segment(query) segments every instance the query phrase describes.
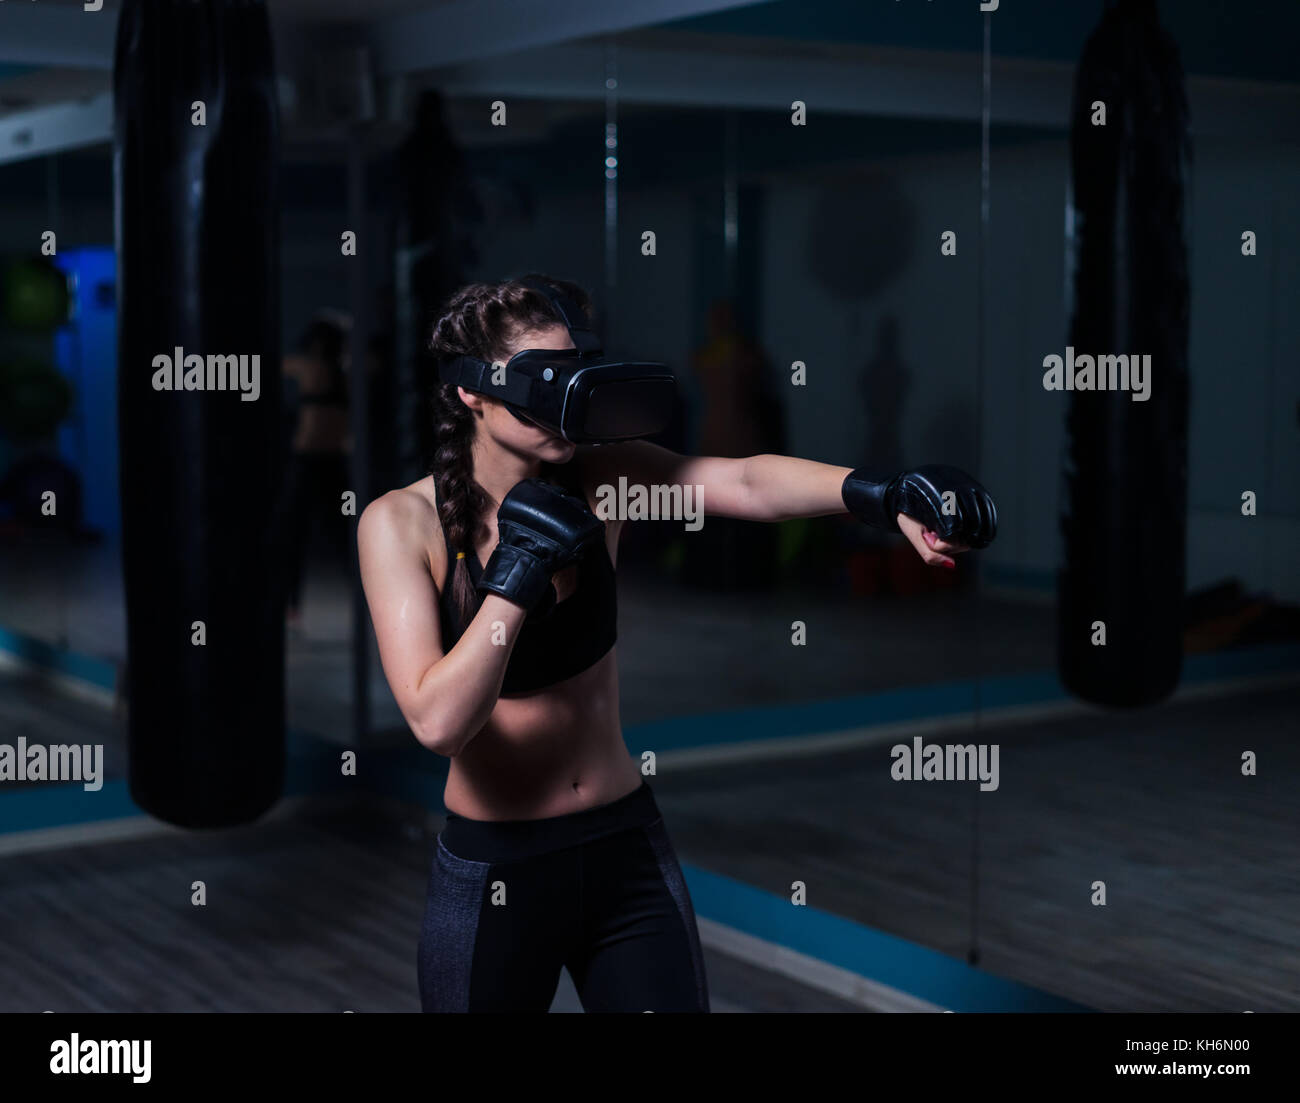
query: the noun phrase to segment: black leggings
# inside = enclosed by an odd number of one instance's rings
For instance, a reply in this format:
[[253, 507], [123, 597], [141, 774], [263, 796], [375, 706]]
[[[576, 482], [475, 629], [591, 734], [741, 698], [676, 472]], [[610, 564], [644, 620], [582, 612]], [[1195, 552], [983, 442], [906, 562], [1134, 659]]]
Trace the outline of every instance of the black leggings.
[[707, 988], [694, 913], [679, 865], [648, 784], [643, 780], [639, 789], [615, 802], [577, 813], [539, 820], [494, 822], [471, 820], [450, 813], [436, 844], [417, 967], [424, 1012], [549, 1011], [563, 966], [568, 969], [586, 1012], [708, 1012]]

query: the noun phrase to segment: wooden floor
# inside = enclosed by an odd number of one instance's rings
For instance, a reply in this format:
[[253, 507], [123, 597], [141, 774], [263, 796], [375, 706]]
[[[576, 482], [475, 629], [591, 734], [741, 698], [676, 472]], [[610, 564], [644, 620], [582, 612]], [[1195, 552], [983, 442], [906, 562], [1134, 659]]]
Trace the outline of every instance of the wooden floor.
[[[415, 953], [426, 884], [429, 838], [418, 820], [378, 813], [374, 804], [344, 806], [317, 804], [294, 815], [252, 827], [213, 833], [187, 834], [10, 856], [0, 860], [0, 1012], [58, 1011], [259, 1012], [417, 1012]], [[705, 951], [714, 1011], [850, 1011], [855, 1007], [723, 955]], [[582, 1010], [566, 975], [552, 1008], [559, 1013]], [[207, 906], [191, 905], [191, 884], [198, 879], [207, 885]]]
[[[728, 766], [657, 778], [655, 792], [674, 843], [685, 860], [787, 897], [794, 879], [807, 883], [809, 904], [964, 959], [971, 945], [973, 852], [978, 854], [978, 944], [982, 968], [1095, 1008], [1112, 1011], [1299, 1011], [1300, 999], [1300, 690], [1247, 693], [1131, 715], [1101, 712], [1078, 719], [985, 732], [980, 741], [1000, 744], [1000, 789], [982, 794], [967, 784], [892, 781], [888, 745], [826, 757]], [[1239, 760], [1246, 749], [1258, 754], [1259, 776], [1243, 778]], [[1093, 881], [1106, 882], [1106, 907], [1090, 903]]]
[[[965, 960], [972, 938], [972, 905], [982, 968], [1104, 1011], [1300, 1011], [1300, 742], [1296, 740], [1300, 690], [1244, 693], [1132, 715], [1107, 713], [983, 733], [1000, 747], [1000, 789], [979, 795], [968, 785], [893, 782], [887, 746], [822, 757], [715, 767], [656, 777], [655, 792], [681, 859], [785, 896], [796, 878], [809, 886], [809, 904]], [[0, 1009], [247, 1010], [415, 1010], [413, 959], [431, 834], [441, 822], [409, 809], [404, 826], [370, 807], [327, 813], [324, 805], [295, 818], [232, 831], [115, 843], [0, 858]], [[0, 686], [0, 716], [9, 731], [45, 741], [101, 741], [116, 722], [108, 711], [61, 698], [21, 681]], [[847, 1009], [836, 1000], [706, 951], [718, 1010]], [[208, 883], [208, 907], [191, 907], [188, 886], [196, 878]], [[1240, 775], [1242, 751], [1257, 752], [1259, 776]], [[576, 994], [565, 984], [555, 1009], [577, 1010]], [[1090, 904], [1091, 884], [1107, 885], [1106, 907]], [[972, 861], [978, 855], [978, 897], [972, 898]]]

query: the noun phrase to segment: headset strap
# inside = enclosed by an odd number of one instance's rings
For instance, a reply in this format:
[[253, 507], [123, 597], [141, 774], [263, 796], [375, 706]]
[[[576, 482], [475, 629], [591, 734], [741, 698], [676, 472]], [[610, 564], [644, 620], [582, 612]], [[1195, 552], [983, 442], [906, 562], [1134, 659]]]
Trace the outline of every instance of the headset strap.
[[526, 407], [530, 395], [531, 379], [516, 371], [506, 370], [504, 385], [497, 385], [492, 382], [493, 364], [468, 356], [458, 356], [439, 365], [439, 376], [443, 382], [460, 386], [469, 391], [497, 398], [507, 403]]
[[600, 340], [592, 329], [583, 310], [572, 296], [540, 279], [528, 277], [523, 277], [518, 282], [544, 295], [562, 319], [574, 343], [575, 347], [581, 354], [598, 353], [602, 350]]

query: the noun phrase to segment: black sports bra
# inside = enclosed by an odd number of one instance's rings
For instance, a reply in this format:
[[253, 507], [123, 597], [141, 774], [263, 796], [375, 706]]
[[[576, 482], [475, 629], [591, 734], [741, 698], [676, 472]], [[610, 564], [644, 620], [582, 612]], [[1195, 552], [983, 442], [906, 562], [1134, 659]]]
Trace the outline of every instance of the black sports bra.
[[[558, 683], [591, 667], [614, 647], [617, 636], [617, 600], [614, 568], [603, 536], [579, 559], [576, 589], [542, 618], [529, 618], [519, 633], [506, 668], [501, 695], [527, 694]], [[449, 569], [441, 587], [439, 613], [444, 650], [449, 650], [462, 635], [468, 623], [462, 623], [452, 608], [449, 582], [456, 563], [457, 550], [447, 546]], [[476, 585], [483, 571], [475, 552], [466, 548], [465, 557], [472, 582]]]

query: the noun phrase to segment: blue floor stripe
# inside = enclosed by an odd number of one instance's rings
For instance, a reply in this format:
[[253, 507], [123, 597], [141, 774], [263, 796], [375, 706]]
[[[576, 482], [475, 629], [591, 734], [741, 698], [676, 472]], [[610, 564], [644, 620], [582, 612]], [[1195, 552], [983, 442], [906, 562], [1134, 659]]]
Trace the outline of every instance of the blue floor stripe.
[[[131, 798], [127, 778], [106, 779], [98, 791], [87, 791], [82, 782], [21, 785], [8, 786], [0, 790], [0, 834], [69, 826], [147, 815]], [[293, 732], [290, 737], [284, 797], [293, 797], [356, 792], [356, 781], [342, 776], [339, 766], [339, 748], [328, 747], [311, 738]]]
[[843, 698], [775, 704], [678, 717], [628, 726], [624, 731], [634, 754], [647, 745], [663, 751], [773, 739], [963, 714], [974, 710], [978, 698], [984, 709], [1067, 698], [1056, 675], [1043, 673], [984, 678], [978, 684], [972, 679], [887, 690]]
[[[647, 746], [666, 751], [813, 734], [908, 721], [940, 718], [974, 711], [977, 701], [985, 709], [1072, 701], [1054, 670], [1035, 672], [950, 681], [822, 700], [782, 703], [674, 717], [625, 727], [625, 738], [634, 756]], [[1278, 643], [1185, 656], [1181, 685], [1196, 685], [1245, 676], [1300, 670], [1300, 643]], [[111, 690], [115, 687], [116, 669], [112, 663], [58, 648], [28, 636], [0, 627], [0, 651], [7, 651], [37, 665]]]
[[1200, 684], [1240, 677], [1282, 673], [1300, 668], [1300, 643], [1275, 643], [1184, 656], [1182, 683]]
[[114, 663], [58, 647], [30, 636], [0, 626], [0, 649], [42, 669], [72, 677], [109, 691], [115, 689], [117, 668]]
[[0, 790], [0, 834], [77, 825], [144, 815], [130, 798], [126, 779], [105, 780], [99, 791], [86, 791], [80, 782], [49, 784], [15, 785]]
[[980, 970], [954, 958], [815, 908], [793, 905], [788, 899], [685, 863], [683, 869], [697, 915], [826, 962], [956, 1012], [1083, 1012], [1091, 1009]]
[[[1055, 671], [993, 676], [881, 691], [852, 697], [763, 706], [678, 717], [628, 726], [624, 733], [630, 752], [637, 756], [646, 746], [665, 751], [783, 738], [951, 716], [974, 711], [977, 699], [982, 709], [1071, 702], [1075, 698], [1066, 691]], [[1185, 656], [1181, 685], [1200, 685], [1238, 677], [1300, 670], [1300, 644], [1284, 643]]]

